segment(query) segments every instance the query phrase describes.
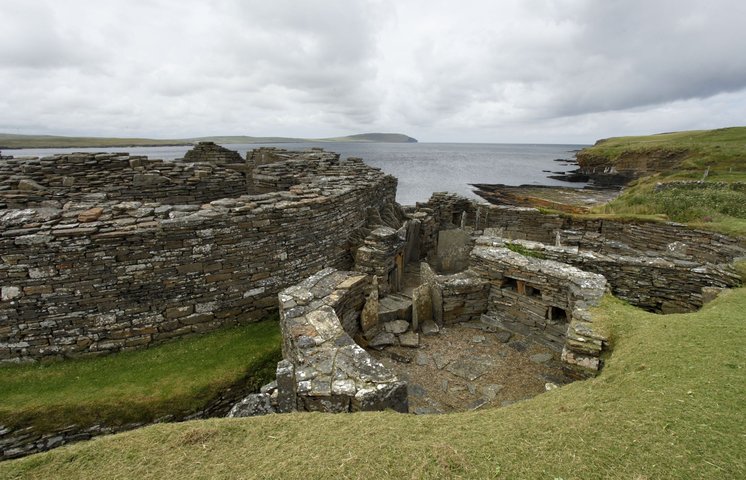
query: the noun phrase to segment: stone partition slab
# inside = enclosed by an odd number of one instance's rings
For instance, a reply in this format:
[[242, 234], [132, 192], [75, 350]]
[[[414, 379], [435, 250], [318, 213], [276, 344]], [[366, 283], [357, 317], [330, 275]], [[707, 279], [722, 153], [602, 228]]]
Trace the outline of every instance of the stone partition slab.
[[359, 325], [345, 328], [340, 318], [351, 317], [355, 311], [359, 318], [365, 299], [365, 291], [371, 287], [370, 277], [356, 272], [343, 272], [332, 269], [325, 269], [296, 285], [283, 290], [279, 295], [284, 360], [278, 368], [278, 404], [302, 411], [346, 412], [391, 409], [401, 412], [408, 411], [406, 383], [399, 380], [395, 374], [387, 369], [353, 341], [352, 337], [359, 329]]

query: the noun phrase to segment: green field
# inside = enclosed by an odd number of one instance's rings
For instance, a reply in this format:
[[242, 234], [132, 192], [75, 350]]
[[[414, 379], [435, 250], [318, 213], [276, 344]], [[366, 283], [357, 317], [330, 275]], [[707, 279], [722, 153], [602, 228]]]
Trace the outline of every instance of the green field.
[[281, 358], [279, 327], [276, 320], [226, 329], [202, 336], [183, 339], [145, 350], [122, 353], [99, 358], [75, 360], [46, 364], [0, 366], [0, 424], [6, 427], [33, 426], [40, 432], [48, 432], [71, 424], [88, 425], [121, 425], [133, 422], [148, 422], [166, 415], [183, 415], [199, 410], [219, 393], [232, 385], [243, 381], [249, 389], [256, 389], [274, 377], [276, 362]]
[[210, 141], [221, 144], [250, 144], [283, 143], [334, 142], [375, 142], [398, 143], [413, 143], [417, 140], [402, 134], [370, 133], [331, 138], [317, 139], [311, 139], [287, 137], [218, 136], [210, 136], [180, 139], [119, 138], [91, 137], [73, 137], [42, 135], [20, 135], [0, 133], [0, 150], [7, 149], [42, 148], [80, 148], [99, 147], [103, 148], [120, 147], [182, 146], [189, 145], [202, 141]]
[[[681, 132], [640, 137], [621, 137], [604, 140], [583, 151], [584, 155], [609, 166], [616, 165], [629, 155], [658, 155], [669, 152], [681, 160], [676, 168], [639, 179], [624, 189], [621, 195], [610, 203], [594, 209], [595, 213], [646, 217], [660, 215], [671, 221], [686, 223], [693, 227], [706, 229], [734, 235], [746, 235], [746, 127], [735, 127], [708, 131]], [[703, 181], [704, 186], [683, 185], [658, 191], [655, 186], [659, 183]]]
[[391, 413], [323, 414], [291, 414], [242, 419], [216, 419], [175, 424], [160, 424], [0, 464], [0, 478], [76, 479], [189, 478], [274, 478], [278, 479], [375, 478], [638, 479], [746, 479], [746, 351], [743, 347], [746, 329], [742, 314], [746, 307], [746, 289], [729, 290], [699, 312], [664, 316], [647, 313], [609, 297], [595, 314], [612, 341], [601, 376], [572, 384], [506, 408], [456, 414], [417, 416]]

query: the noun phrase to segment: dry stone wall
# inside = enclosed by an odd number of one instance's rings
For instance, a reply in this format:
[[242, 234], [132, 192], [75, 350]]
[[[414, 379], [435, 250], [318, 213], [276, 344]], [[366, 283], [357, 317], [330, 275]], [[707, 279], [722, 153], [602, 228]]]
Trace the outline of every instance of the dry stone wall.
[[280, 412], [299, 410], [306, 411], [340, 412], [382, 410], [388, 408], [401, 412], [408, 412], [407, 385], [353, 341], [360, 329], [359, 319], [366, 297], [366, 291], [371, 288], [371, 277], [357, 272], [346, 272], [324, 269], [296, 285], [283, 290], [279, 295], [280, 307], [280, 322], [283, 334], [283, 361], [278, 366], [277, 386], [278, 390], [277, 407]]
[[636, 222], [602, 219], [583, 219], [555, 214], [546, 214], [534, 208], [503, 206], [480, 203], [453, 194], [435, 193], [428, 202], [417, 206], [432, 212], [442, 229], [460, 225], [461, 218], [465, 218], [465, 225], [479, 231], [488, 228], [497, 229], [503, 238], [528, 240], [548, 244], [559, 244], [609, 254], [660, 257], [704, 263], [730, 263], [734, 258], [746, 255], [742, 240], [707, 231], [691, 229], [676, 223]]
[[307, 176], [305, 182], [287, 191], [220, 199], [201, 205], [105, 200], [98, 195], [76, 197], [63, 205], [1, 210], [0, 262], [0, 361], [30, 361], [48, 358], [99, 355], [122, 350], [141, 348], [178, 336], [207, 331], [226, 325], [256, 321], [277, 308], [277, 292], [326, 267], [350, 269], [354, 261], [347, 236], [366, 225], [368, 208], [381, 210], [395, 198], [396, 179], [356, 161], [336, 161], [313, 166], [320, 176]]
[[562, 353], [563, 366], [570, 376], [585, 376], [597, 372], [600, 367], [600, 355], [605, 339], [594, 330], [588, 308], [598, 305], [606, 290], [607, 280], [601, 275], [585, 271], [563, 263], [525, 256], [505, 248], [502, 239], [485, 236], [479, 238], [472, 252], [472, 271], [490, 282], [487, 314], [497, 320], [497, 326], [521, 334]]
[[[244, 173], [228, 166], [211, 163], [190, 163], [179, 161], [152, 160], [142, 156], [131, 156], [125, 153], [76, 153], [39, 158], [21, 159], [8, 159], [0, 162], [0, 208], [21, 208], [45, 206], [61, 207], [66, 202], [90, 194], [101, 195], [110, 200], [156, 202], [171, 204], [190, 204], [207, 202], [226, 197], [235, 197], [248, 193], [247, 179]], [[237, 167], [243, 167], [243, 163], [236, 163]]]
[[607, 279], [613, 294], [641, 308], [657, 313], [680, 313], [693, 311], [701, 308], [705, 300], [705, 293], [710, 289], [732, 288], [740, 285], [740, 276], [729, 266], [694, 262], [687, 260], [671, 259], [656, 257], [620, 255], [581, 250], [576, 247], [558, 247], [535, 242], [516, 240], [506, 241], [501, 238], [500, 242], [514, 243], [545, 258], [572, 265], [585, 271], [601, 274]]

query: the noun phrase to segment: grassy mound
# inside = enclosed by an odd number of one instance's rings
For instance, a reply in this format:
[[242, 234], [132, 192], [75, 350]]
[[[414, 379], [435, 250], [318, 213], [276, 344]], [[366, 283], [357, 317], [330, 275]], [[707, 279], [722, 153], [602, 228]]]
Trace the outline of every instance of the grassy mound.
[[662, 316], [647, 313], [607, 297], [596, 314], [612, 341], [612, 351], [599, 378], [578, 382], [506, 408], [448, 415], [416, 416], [390, 413], [274, 415], [249, 419], [216, 419], [175, 424], [163, 424], [70, 446], [0, 465], [0, 478], [17, 478], [213, 478], [492, 478], [563, 479], [746, 478], [746, 402], [746, 351], [743, 347], [746, 330], [742, 313], [746, 308], [746, 288], [729, 291], [697, 313]]
[[[660, 214], [673, 221], [686, 223], [691, 226], [736, 235], [746, 235], [746, 127], [733, 127], [715, 130], [679, 132], [638, 137], [618, 137], [600, 141], [592, 147], [583, 150], [579, 155], [592, 163], [602, 164], [609, 167], [622, 164], [631, 157], [666, 158], [676, 158], [676, 166], [635, 181], [615, 200], [595, 209], [596, 213], [643, 217]], [[657, 183], [681, 182], [666, 189], [656, 188]], [[685, 184], [695, 181], [704, 183], [700, 185]]]
[[37, 431], [46, 432], [73, 424], [84, 425], [106, 424], [115, 425], [152, 420], [168, 414], [181, 415], [200, 409], [220, 391], [239, 382], [246, 382], [247, 386], [256, 388], [273, 376], [276, 364], [280, 357], [280, 333], [277, 321], [266, 321], [256, 324], [226, 329], [202, 336], [183, 339], [145, 350], [122, 353], [98, 358], [74, 360], [50, 364], [0, 367], [0, 425], [7, 427], [34, 426]]

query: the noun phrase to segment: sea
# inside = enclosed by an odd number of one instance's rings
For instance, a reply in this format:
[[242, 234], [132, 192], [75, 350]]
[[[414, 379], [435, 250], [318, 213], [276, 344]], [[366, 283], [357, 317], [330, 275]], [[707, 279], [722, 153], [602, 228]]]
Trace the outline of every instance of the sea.
[[[548, 175], [563, 173], [577, 168], [571, 161], [577, 151], [587, 145], [551, 144], [386, 143], [336, 143], [314, 142], [310, 143], [266, 144], [225, 144], [227, 148], [238, 151], [243, 157], [251, 149], [268, 146], [293, 150], [305, 150], [316, 146], [339, 153], [344, 159], [351, 156], [363, 158], [366, 163], [398, 178], [397, 201], [403, 205], [411, 205], [428, 200], [433, 192], [447, 191], [478, 199], [471, 184], [548, 185], [582, 188], [585, 184], [565, 182], [548, 178]], [[118, 152], [125, 151], [132, 155], [145, 155], [152, 159], [174, 160], [183, 157], [189, 146], [164, 146], [160, 147], [38, 149], [2, 150], [3, 155], [43, 157], [57, 153], [88, 152]]]

